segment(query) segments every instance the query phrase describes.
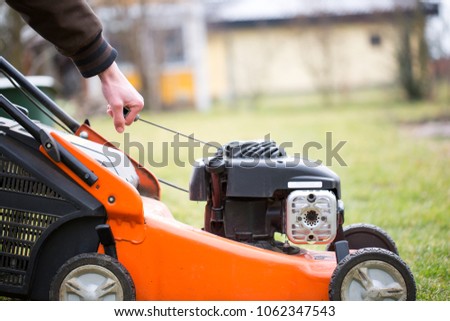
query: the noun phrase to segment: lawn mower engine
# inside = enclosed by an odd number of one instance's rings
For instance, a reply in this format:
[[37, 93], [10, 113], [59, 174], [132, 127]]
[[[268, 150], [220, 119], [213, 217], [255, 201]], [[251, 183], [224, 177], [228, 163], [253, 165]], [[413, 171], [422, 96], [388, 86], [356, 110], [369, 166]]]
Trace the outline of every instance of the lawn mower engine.
[[196, 201], [206, 201], [204, 230], [231, 239], [267, 249], [291, 254], [298, 253], [299, 249], [286, 243], [274, 240], [275, 233], [285, 234], [293, 244], [327, 244], [332, 242], [343, 223], [343, 204], [340, 198], [340, 181], [338, 176], [326, 167], [298, 158], [290, 157], [272, 141], [249, 141], [245, 142], [232, 142], [224, 146], [211, 158], [198, 161], [190, 181], [190, 199]]

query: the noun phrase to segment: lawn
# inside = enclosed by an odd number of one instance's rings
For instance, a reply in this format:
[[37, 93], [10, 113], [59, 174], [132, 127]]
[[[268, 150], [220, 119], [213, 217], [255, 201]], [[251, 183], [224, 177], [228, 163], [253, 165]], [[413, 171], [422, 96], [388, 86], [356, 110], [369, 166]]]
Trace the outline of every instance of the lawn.
[[[162, 113], [142, 113], [141, 117], [208, 142], [226, 143], [235, 140], [263, 139], [268, 135], [279, 144], [284, 143], [289, 154], [299, 153], [310, 158], [322, 161], [341, 177], [342, 196], [346, 206], [346, 224], [361, 222], [375, 224], [387, 231], [396, 242], [401, 256], [411, 268], [416, 279], [418, 290], [418, 300], [449, 300], [449, 248], [450, 230], [448, 214], [450, 207], [450, 136], [429, 136], [420, 126], [432, 120], [450, 119], [450, 107], [448, 101], [413, 103], [405, 103], [392, 91], [377, 90], [336, 99], [332, 105], [324, 107], [316, 97], [268, 97], [253, 101], [242, 101], [226, 106], [215, 106], [212, 111], [205, 113], [190, 111]], [[192, 160], [202, 156], [205, 151], [203, 147], [173, 149], [171, 143], [176, 139], [172, 133], [138, 122], [128, 129], [126, 135], [115, 134], [109, 119], [98, 117], [90, 120], [93, 126], [106, 136], [119, 143], [161, 178], [188, 189]], [[202, 227], [204, 203], [189, 202], [187, 193], [163, 185], [163, 200], [179, 220], [197, 227]], [[305, 148], [312, 142], [319, 143], [323, 148]], [[330, 151], [334, 148], [337, 156], [330, 158]], [[138, 147], [138, 143], [142, 144], [145, 149]], [[124, 144], [125, 140], [133, 144]]]

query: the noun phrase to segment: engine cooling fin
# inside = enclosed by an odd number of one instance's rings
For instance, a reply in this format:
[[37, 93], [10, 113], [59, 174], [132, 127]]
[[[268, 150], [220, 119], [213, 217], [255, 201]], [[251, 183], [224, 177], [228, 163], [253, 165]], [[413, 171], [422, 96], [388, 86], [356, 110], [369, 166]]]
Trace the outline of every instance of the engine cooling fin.
[[226, 158], [254, 158], [252, 159], [272, 158], [270, 159], [285, 157], [286, 155], [285, 151], [275, 144], [277, 143], [273, 141], [264, 141], [260, 142], [254, 141], [248, 141], [244, 142], [236, 141], [235, 142], [231, 142], [218, 151], [217, 156], [223, 156]]

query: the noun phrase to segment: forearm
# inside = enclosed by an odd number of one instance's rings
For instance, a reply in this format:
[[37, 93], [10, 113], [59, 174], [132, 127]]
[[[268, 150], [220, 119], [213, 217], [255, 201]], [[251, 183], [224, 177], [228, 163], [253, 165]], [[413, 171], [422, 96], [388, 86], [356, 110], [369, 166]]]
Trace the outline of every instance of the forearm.
[[99, 20], [84, 0], [68, 0], [62, 1], [40, 0], [5, 0], [9, 5], [20, 13], [26, 22], [43, 37], [55, 45], [60, 52], [73, 60], [79, 69], [83, 76], [88, 77], [95, 76], [107, 69], [115, 60], [117, 53], [106, 41], [102, 35], [102, 26]]

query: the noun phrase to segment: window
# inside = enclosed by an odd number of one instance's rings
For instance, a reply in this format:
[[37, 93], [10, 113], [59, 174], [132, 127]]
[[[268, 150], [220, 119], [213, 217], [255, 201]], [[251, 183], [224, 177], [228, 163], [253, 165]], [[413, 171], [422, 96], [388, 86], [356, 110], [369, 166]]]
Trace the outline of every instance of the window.
[[375, 33], [370, 35], [370, 44], [375, 47], [381, 46], [382, 40], [380, 35]]
[[163, 31], [163, 60], [165, 64], [177, 64], [185, 62], [185, 52], [183, 35], [183, 31], [181, 27], [177, 28], [167, 29]]

